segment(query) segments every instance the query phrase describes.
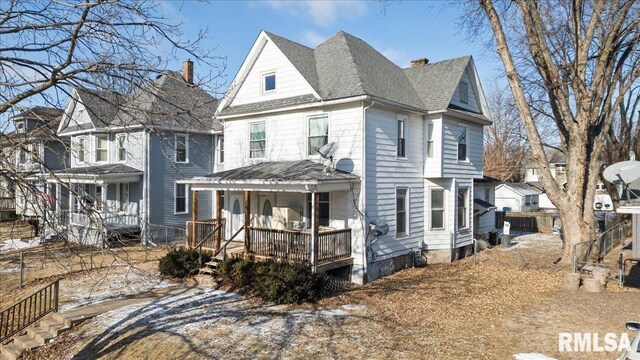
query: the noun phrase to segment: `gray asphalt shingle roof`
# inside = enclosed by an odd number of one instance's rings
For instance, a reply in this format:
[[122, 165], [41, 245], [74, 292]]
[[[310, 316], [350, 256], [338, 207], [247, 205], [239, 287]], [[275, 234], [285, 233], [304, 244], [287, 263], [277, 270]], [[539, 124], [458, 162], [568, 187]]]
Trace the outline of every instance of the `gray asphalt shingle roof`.
[[78, 167], [55, 171], [56, 174], [89, 175], [97, 175], [120, 174], [142, 174], [142, 171], [126, 165], [122, 164], [106, 164], [104, 165], [82, 167]]
[[236, 181], [259, 180], [284, 181], [317, 181], [358, 180], [358, 176], [353, 174], [337, 170], [333, 174], [324, 172], [325, 165], [308, 160], [295, 161], [263, 162], [256, 164], [229, 170], [227, 170], [212, 174], [206, 177], [214, 181]]
[[[449, 104], [463, 73], [471, 60], [470, 56], [447, 60], [417, 67], [404, 69], [399, 67], [363, 40], [347, 33], [341, 31], [313, 49], [266, 31], [267, 35], [291, 62], [313, 88], [323, 101], [345, 98], [362, 95], [368, 95], [425, 110], [444, 110], [449, 108]], [[250, 108], [238, 108], [233, 106], [221, 110], [222, 115], [239, 113], [254, 110]], [[281, 104], [264, 102], [260, 110], [278, 108]]]
[[[222, 130], [221, 123], [212, 120], [218, 101], [198, 86], [186, 83], [179, 72], [166, 71], [132, 95], [126, 96], [110, 91], [101, 91], [83, 88], [76, 88], [80, 102], [84, 105], [96, 129], [106, 128], [113, 126], [150, 125], [165, 128], [174, 128], [207, 131], [212, 130]], [[63, 132], [75, 130], [82, 130], [86, 127], [76, 124], [67, 124]]]

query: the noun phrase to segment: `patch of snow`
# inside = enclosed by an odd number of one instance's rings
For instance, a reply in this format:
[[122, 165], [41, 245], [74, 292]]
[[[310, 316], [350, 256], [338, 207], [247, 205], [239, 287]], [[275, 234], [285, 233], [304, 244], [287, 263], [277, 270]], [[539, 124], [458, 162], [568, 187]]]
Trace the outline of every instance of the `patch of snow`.
[[346, 304], [341, 307], [345, 310], [352, 311], [361, 311], [366, 310], [366, 306], [365, 305], [357, 304]]
[[61, 286], [65, 290], [61, 293], [63, 305], [59, 308], [64, 311], [79, 307], [84, 305], [96, 303], [115, 298], [119, 298], [160, 289], [174, 286], [174, 284], [158, 279], [153, 275], [134, 270], [128, 266], [113, 271], [105, 275], [96, 275], [88, 282], [86, 278], [63, 280]]
[[11, 250], [22, 249], [34, 247], [40, 245], [42, 239], [36, 236], [35, 238], [22, 240], [20, 239], [7, 239], [0, 243], [0, 252], [3, 252]]
[[552, 358], [540, 353], [522, 353], [518, 354], [514, 355], [515, 360], [557, 360], [554, 358]]

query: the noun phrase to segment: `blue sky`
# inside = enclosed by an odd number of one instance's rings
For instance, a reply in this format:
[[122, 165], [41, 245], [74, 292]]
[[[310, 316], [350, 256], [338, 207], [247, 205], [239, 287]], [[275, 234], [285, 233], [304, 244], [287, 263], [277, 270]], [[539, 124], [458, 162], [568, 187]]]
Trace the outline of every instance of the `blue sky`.
[[[496, 83], [504, 83], [500, 70], [502, 65], [494, 50], [484, 48], [479, 39], [468, 39], [464, 30], [459, 30], [455, 20], [461, 16], [460, 10], [445, 1], [394, 1], [385, 8], [379, 2], [356, 1], [256, 1], [252, 2], [238, 1], [215, 1], [208, 3], [190, 1], [164, 3], [165, 16], [183, 20], [185, 27], [185, 36], [193, 36], [202, 28], [209, 28], [209, 37], [203, 45], [210, 48], [217, 47], [215, 55], [227, 57], [226, 86], [230, 83], [259, 33], [263, 29], [312, 47], [343, 30], [363, 39], [398, 65], [404, 67], [408, 66], [411, 59], [425, 57], [433, 61], [473, 54], [486, 93]], [[172, 67], [179, 69], [180, 65], [177, 61]]]

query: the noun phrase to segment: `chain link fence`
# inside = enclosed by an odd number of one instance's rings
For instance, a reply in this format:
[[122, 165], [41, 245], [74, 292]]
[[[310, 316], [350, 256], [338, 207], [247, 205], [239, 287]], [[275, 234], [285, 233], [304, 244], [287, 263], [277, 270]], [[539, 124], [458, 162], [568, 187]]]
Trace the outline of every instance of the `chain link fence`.
[[572, 261], [573, 271], [578, 272], [587, 267], [596, 265], [600, 267], [613, 267], [614, 265], [602, 263], [603, 262], [594, 262], [591, 255], [595, 244], [599, 250], [598, 260], [602, 260], [609, 252], [618, 246], [622, 245], [625, 239], [632, 235], [632, 227], [630, 224], [622, 223], [618, 223], [600, 234], [596, 240], [592, 241], [587, 241], [575, 244], [573, 246], [572, 252], [573, 256]]

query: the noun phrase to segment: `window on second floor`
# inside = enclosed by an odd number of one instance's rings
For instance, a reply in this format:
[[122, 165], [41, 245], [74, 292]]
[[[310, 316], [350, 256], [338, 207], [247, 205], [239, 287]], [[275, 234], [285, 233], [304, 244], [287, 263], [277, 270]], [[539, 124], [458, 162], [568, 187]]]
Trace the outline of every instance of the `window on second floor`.
[[328, 139], [329, 123], [327, 115], [321, 115], [309, 117], [308, 122], [308, 155], [314, 155], [318, 153], [318, 150], [328, 143]]
[[468, 84], [465, 82], [461, 82], [459, 86], [459, 94], [460, 102], [464, 103], [468, 103], [469, 102], [468, 97]]
[[188, 136], [184, 134], [175, 134], [175, 163], [184, 163], [188, 162]]
[[96, 138], [96, 146], [95, 161], [98, 162], [104, 162], [108, 161], [108, 135], [96, 135], [95, 140]]
[[406, 157], [405, 135], [405, 121], [403, 120], [398, 120], [397, 123], [397, 156], [400, 157]]
[[77, 161], [81, 163], [85, 161], [85, 139], [81, 137], [82, 138], [78, 138], [77, 143], [77, 147], [76, 151]]
[[125, 161], [127, 160], [126, 139], [127, 141], [126, 135], [120, 135], [116, 137], [117, 143], [118, 162], [119, 161]]
[[20, 149], [19, 152], [19, 162], [22, 164], [26, 163], [27, 155], [26, 151], [24, 149]]
[[458, 149], [457, 159], [460, 161], [465, 161], [468, 159], [467, 152], [467, 129], [463, 127], [460, 127], [458, 133], [457, 137]]
[[427, 158], [433, 158], [434, 156], [434, 138], [433, 140], [434, 132], [434, 124], [430, 123], [428, 124], [427, 125]]
[[277, 90], [276, 89], [276, 74], [274, 73], [263, 74], [263, 92], [265, 93], [269, 92]]
[[217, 151], [217, 161], [219, 164], [223, 164], [224, 162], [224, 136], [218, 136]]
[[249, 157], [252, 158], [264, 158], [266, 154], [266, 126], [264, 120], [263, 122], [250, 123], [250, 133], [249, 146], [250, 150]]

